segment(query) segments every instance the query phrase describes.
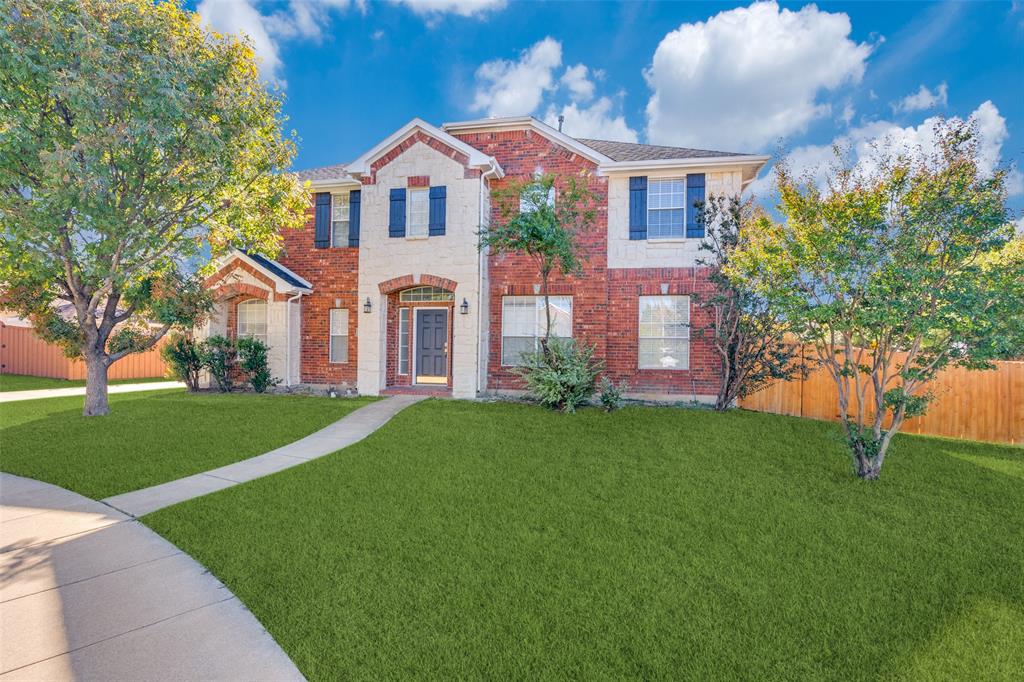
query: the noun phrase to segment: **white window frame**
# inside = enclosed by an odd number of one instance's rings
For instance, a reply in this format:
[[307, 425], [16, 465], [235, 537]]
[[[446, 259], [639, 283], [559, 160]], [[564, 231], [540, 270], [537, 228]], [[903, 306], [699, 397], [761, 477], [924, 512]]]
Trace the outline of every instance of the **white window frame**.
[[[429, 210], [430, 204], [428, 187], [421, 188], [407, 188], [407, 206], [406, 237], [423, 238], [429, 236]], [[422, 219], [422, 225], [416, 223], [417, 218]], [[421, 206], [417, 206], [417, 200], [421, 200]]]
[[[350, 221], [350, 205], [349, 196], [347, 193], [331, 195], [331, 247], [343, 247], [348, 246], [349, 229]], [[342, 229], [339, 235], [339, 227]]]
[[[329, 335], [328, 360], [330, 364], [344, 364], [348, 363], [349, 312], [348, 308], [331, 308], [329, 311]], [[339, 337], [343, 338], [344, 342], [341, 347], [344, 349], [344, 356], [340, 359], [336, 358], [334, 354], [334, 339]]]
[[[544, 328], [547, 322], [544, 307], [544, 295], [533, 295], [529, 296], [502, 296], [502, 319], [500, 362], [502, 367], [513, 367], [522, 365], [521, 361], [507, 362], [505, 356], [506, 339], [515, 338], [527, 338], [531, 335], [534, 340], [534, 352], [540, 349], [540, 341], [544, 336]], [[533, 333], [529, 335], [517, 335], [513, 336], [506, 333], [511, 325], [509, 318], [509, 308], [505, 304], [518, 302], [525, 303], [527, 299], [533, 299]], [[554, 338], [571, 339], [573, 332], [574, 301], [571, 295], [556, 296], [552, 295], [550, 299], [553, 306], [558, 301], [568, 301], [568, 336], [559, 336], [553, 333]]]
[[[236, 306], [236, 338], [256, 338], [267, 344], [267, 316], [268, 312], [267, 301], [256, 298], [239, 302]], [[262, 321], [253, 319], [253, 311], [258, 307], [262, 307]], [[262, 333], [256, 333], [250, 326], [262, 327]]]
[[410, 329], [410, 306], [399, 307], [399, 337], [398, 350], [399, 354], [398, 371], [399, 375], [408, 375], [410, 371], [411, 340]]
[[[649, 241], [670, 240], [680, 240], [686, 238], [687, 202], [687, 188], [686, 175], [669, 177], [648, 177], [647, 196], [647, 237]], [[658, 212], [674, 211], [675, 210], [682, 210], [682, 217], [678, 234], [660, 234], [656, 236], [651, 236], [652, 224], [651, 215]], [[671, 205], [667, 206], [661, 205], [652, 209], [653, 187], [655, 183], [664, 183], [666, 182], [679, 182], [681, 186], [681, 202], [680, 206]], [[658, 192], [658, 196], [671, 196], [672, 193]]]
[[[690, 366], [690, 345], [691, 301], [689, 295], [659, 295], [657, 296], [639, 296], [638, 302], [637, 368], [643, 370], [670, 371], [681, 371], [688, 370]], [[678, 300], [682, 303], [685, 316], [683, 331], [680, 335], [668, 335], [665, 328], [667, 324], [662, 321], [662, 335], [644, 335], [644, 299], [669, 299]], [[643, 340], [685, 341], [685, 353], [681, 363], [676, 366], [671, 366], [644, 364], [642, 359], [641, 346]], [[647, 325], [658, 324], [648, 320]]]

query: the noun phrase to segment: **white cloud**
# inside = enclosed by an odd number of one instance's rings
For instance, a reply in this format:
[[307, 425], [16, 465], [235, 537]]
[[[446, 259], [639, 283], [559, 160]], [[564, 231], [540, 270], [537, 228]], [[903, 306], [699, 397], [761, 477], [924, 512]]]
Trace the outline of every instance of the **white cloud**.
[[[565, 116], [564, 131], [573, 137], [592, 137], [637, 142], [637, 132], [628, 126], [623, 115], [617, 112], [621, 107], [622, 92], [617, 97], [618, 103], [605, 95], [594, 100], [596, 89], [595, 79], [603, 78], [603, 71], [593, 70], [582, 63], [566, 68], [560, 77], [555, 77], [562, 65], [562, 44], [554, 38], [547, 37], [521, 52], [517, 60], [499, 59], [483, 63], [476, 71], [476, 87], [471, 110], [483, 112], [490, 117], [534, 114], [543, 109], [545, 121], [556, 128], [558, 115]], [[564, 93], [568, 94], [569, 103], [564, 101]]]
[[499, 59], [483, 63], [476, 71], [477, 84], [472, 109], [485, 112], [489, 116], [504, 116], [530, 114], [538, 108], [546, 91], [552, 90], [556, 84], [553, 72], [562, 64], [562, 48], [560, 42], [548, 36], [522, 52], [519, 59], [515, 61]]
[[810, 4], [795, 12], [780, 8], [776, 2], [761, 2], [746, 7], [721, 12], [704, 22], [685, 23], [662, 39], [645, 74], [652, 93], [647, 106], [647, 132], [652, 143], [749, 151], [758, 150], [778, 138], [805, 131], [810, 122], [830, 112], [830, 105], [819, 100], [819, 93], [860, 81], [872, 46], [850, 40], [851, 24], [847, 14], [825, 12]]
[[[888, 121], [877, 121], [852, 129], [825, 145], [809, 145], [795, 148], [786, 157], [794, 174], [813, 177], [821, 185], [828, 167], [836, 160], [832, 148], [847, 149], [862, 170], [872, 170], [872, 153], [877, 147], [926, 157], [938, 150], [937, 141], [934, 134], [936, 124], [940, 122], [940, 116], [925, 118], [919, 125], [903, 127]], [[1009, 136], [1006, 120], [991, 101], [985, 101], [969, 115], [968, 120], [976, 127], [978, 135], [977, 160], [980, 172], [987, 175], [1002, 166], [1002, 148]], [[1014, 167], [1007, 175], [1006, 187], [1010, 197], [1024, 193], [1024, 176]], [[760, 196], [770, 192], [772, 181], [770, 173], [751, 184], [751, 191]]]
[[933, 91], [922, 84], [917, 92], [909, 95], [891, 105], [894, 112], [909, 112], [932, 109], [940, 106], [944, 108], [948, 105], [948, 85], [944, 81]]
[[848, 126], [850, 125], [855, 115], [855, 109], [853, 105], [850, 101], [847, 101], [844, 106], [840, 119]]
[[283, 65], [280, 55], [280, 41], [300, 38], [319, 41], [324, 35], [323, 27], [329, 19], [329, 11], [335, 9], [345, 9], [353, 5], [365, 12], [365, 0], [291, 0], [285, 7], [270, 14], [263, 14], [258, 7], [258, 0], [203, 0], [197, 7], [197, 12], [205, 24], [221, 33], [242, 34], [249, 36], [260, 64], [260, 71], [265, 79], [283, 86], [284, 82], [280, 75]]
[[435, 18], [439, 15], [448, 13], [464, 17], [481, 16], [489, 12], [502, 9], [507, 5], [507, 0], [392, 0], [393, 3], [406, 6], [417, 15]]
[[589, 75], [589, 70], [587, 66], [581, 63], [574, 66], [567, 68], [561, 79], [561, 83], [567, 87], [570, 92], [574, 102], [584, 102], [589, 100], [594, 96], [595, 86]]
[[580, 107], [577, 103], [573, 102], [558, 109], [555, 105], [549, 106], [544, 116], [544, 121], [554, 127], [558, 127], [557, 117], [560, 113], [564, 118], [563, 132], [572, 137], [581, 138], [591, 138], [630, 142], [638, 142], [637, 132], [629, 127], [622, 115], [615, 115], [613, 111], [614, 105], [609, 97], [601, 97], [588, 107]]

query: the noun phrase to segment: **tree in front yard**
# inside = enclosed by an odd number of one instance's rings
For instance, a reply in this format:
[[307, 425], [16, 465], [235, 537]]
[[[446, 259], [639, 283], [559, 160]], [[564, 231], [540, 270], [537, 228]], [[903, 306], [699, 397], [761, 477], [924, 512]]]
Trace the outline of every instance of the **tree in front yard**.
[[735, 254], [729, 272], [754, 286], [760, 295], [770, 296], [799, 331], [837, 385], [839, 415], [857, 476], [877, 480], [893, 438], [906, 419], [925, 413], [929, 402], [928, 382], [944, 367], [991, 368], [991, 362], [1011, 351], [1020, 335], [1024, 305], [1024, 251], [1014, 238], [1005, 203], [1004, 171], [986, 173], [979, 169], [977, 132], [972, 125], [952, 118], [934, 129], [935, 151], [929, 154], [882, 145], [858, 164], [840, 162], [829, 172], [825, 187], [796, 179], [783, 163], [776, 171], [784, 223], [762, 220], [753, 222], [743, 249]]
[[730, 276], [728, 271], [733, 254], [742, 247], [752, 222], [769, 219], [762, 209], [755, 208], [752, 198], [745, 201], [733, 197], [710, 196], [701, 209], [701, 219], [706, 227], [706, 237], [700, 248], [705, 253], [697, 262], [711, 268], [710, 280], [713, 286], [711, 293], [698, 297], [698, 304], [711, 314], [711, 325], [698, 332], [710, 340], [720, 359], [719, 388], [715, 406], [716, 411], [723, 411], [734, 405], [737, 400], [757, 392], [777, 381], [788, 381], [803, 374], [803, 367], [798, 346], [785, 338], [791, 329], [772, 298], [762, 295], [740, 277]]
[[279, 172], [290, 164], [296, 145], [282, 134], [282, 100], [260, 82], [251, 44], [203, 30], [197, 16], [173, 3], [147, 0], [3, 0], [0, 29], [0, 298], [32, 320], [41, 335], [60, 344], [87, 363], [86, 416], [107, 414], [107, 367], [125, 355], [152, 347], [170, 328], [188, 329], [208, 311], [209, 302], [198, 279], [184, 266], [209, 250], [215, 256], [234, 246], [273, 254], [279, 246], [278, 229], [301, 226], [309, 194], [294, 175]]

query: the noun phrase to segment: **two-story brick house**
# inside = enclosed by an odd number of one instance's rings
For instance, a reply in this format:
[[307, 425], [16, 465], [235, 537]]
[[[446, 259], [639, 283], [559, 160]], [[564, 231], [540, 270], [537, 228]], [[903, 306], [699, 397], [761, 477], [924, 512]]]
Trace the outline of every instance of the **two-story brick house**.
[[222, 260], [208, 283], [218, 303], [204, 334], [258, 335], [271, 346], [271, 370], [287, 384], [331, 385], [370, 394], [420, 389], [465, 398], [520, 388], [511, 370], [544, 332], [545, 317], [535, 264], [525, 256], [487, 253], [479, 248], [479, 230], [492, 219], [491, 191], [511, 178], [530, 178], [542, 173], [579, 176], [600, 199], [594, 228], [578, 236], [587, 257], [581, 277], [555, 279], [552, 287], [553, 333], [594, 344], [611, 380], [628, 382], [632, 394], [658, 399], [708, 399], [717, 392], [717, 359], [709, 344], [692, 331], [709, 323], [692, 296], [708, 289], [707, 271], [696, 263], [702, 232], [691, 205], [709, 194], [737, 195], [755, 178], [769, 157], [763, 156], [572, 138], [528, 116], [444, 124], [441, 129], [415, 119], [350, 163], [305, 171], [315, 193], [306, 228], [284, 232], [284, 249], [276, 261], [237, 252]]

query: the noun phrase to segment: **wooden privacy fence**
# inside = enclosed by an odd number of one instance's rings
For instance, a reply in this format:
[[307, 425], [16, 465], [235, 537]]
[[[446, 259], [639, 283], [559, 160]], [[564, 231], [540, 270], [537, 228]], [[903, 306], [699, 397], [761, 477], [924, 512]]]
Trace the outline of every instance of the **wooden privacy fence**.
[[[1024, 442], [1024, 361], [997, 362], [994, 370], [970, 370], [956, 367], [943, 370], [928, 387], [935, 396], [924, 416], [907, 420], [900, 432], [1017, 444]], [[826, 420], [839, 421], [838, 392], [834, 381], [825, 368], [816, 368], [806, 379], [777, 383], [741, 401], [740, 406], [752, 410]], [[855, 403], [849, 409], [856, 410]]]
[[[60, 348], [41, 339], [29, 327], [11, 326], [0, 323], [0, 373], [17, 374], [75, 380], [86, 379], [86, 369], [84, 361], [68, 359]], [[109, 379], [128, 379], [166, 376], [166, 366], [159, 352], [162, 341], [156, 347], [146, 352], [131, 354], [119, 360], [110, 366], [108, 373]]]

